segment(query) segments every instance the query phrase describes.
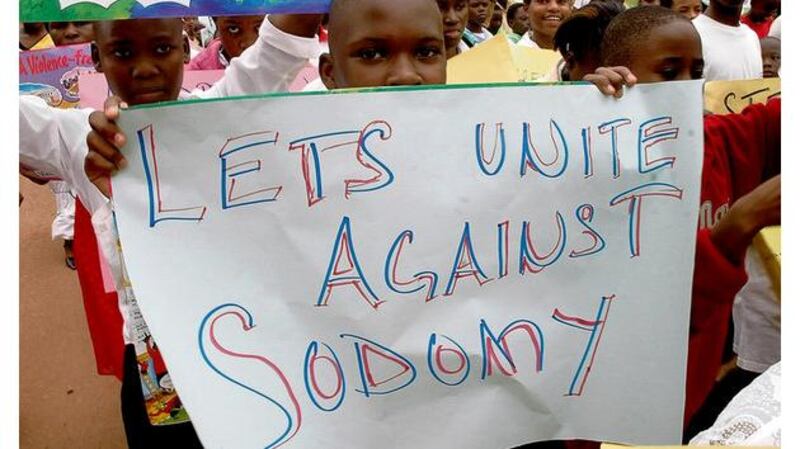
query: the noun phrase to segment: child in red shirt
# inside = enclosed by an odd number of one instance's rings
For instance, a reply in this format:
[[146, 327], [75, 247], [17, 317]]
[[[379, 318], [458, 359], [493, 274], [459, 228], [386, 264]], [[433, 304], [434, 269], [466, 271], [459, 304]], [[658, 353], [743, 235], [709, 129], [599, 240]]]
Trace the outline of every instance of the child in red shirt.
[[760, 39], [767, 36], [771, 26], [777, 15], [780, 5], [780, 0], [752, 0], [750, 12], [741, 18], [741, 23], [745, 24], [755, 31]]

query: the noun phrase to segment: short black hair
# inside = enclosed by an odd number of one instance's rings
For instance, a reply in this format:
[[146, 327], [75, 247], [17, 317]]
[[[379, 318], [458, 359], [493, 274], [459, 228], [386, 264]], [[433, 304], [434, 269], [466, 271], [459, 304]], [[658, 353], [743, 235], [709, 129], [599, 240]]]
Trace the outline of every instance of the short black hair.
[[511, 5], [507, 9], [506, 13], [506, 17], [507, 21], [509, 24], [513, 21], [515, 16], [516, 16], [517, 12], [520, 8], [524, 8], [525, 5], [522, 3], [515, 3]]
[[601, 46], [601, 65], [606, 66], [630, 66], [633, 49], [640, 44], [653, 29], [677, 21], [685, 21], [691, 23], [687, 18], [667, 8], [657, 7], [640, 6], [629, 9], [616, 16], [607, 27]]
[[660, 0], [660, 6], [671, 9], [673, 5], [673, 0]]
[[554, 46], [563, 56], [570, 52], [579, 61], [583, 60], [588, 54], [593, 53], [599, 54], [606, 29], [614, 18], [626, 10], [624, 5], [614, 0], [597, 0], [589, 3], [576, 11], [559, 26], [554, 37]]

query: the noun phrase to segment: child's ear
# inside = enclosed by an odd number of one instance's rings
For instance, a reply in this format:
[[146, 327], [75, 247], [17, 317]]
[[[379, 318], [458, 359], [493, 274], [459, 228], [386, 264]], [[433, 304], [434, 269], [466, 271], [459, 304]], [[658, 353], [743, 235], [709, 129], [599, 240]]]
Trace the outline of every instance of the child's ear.
[[324, 53], [320, 56], [319, 63], [319, 72], [321, 79], [328, 90], [332, 90], [337, 89], [336, 83], [333, 76], [334, 65], [333, 64], [333, 59], [329, 53]]
[[187, 64], [190, 62], [191, 56], [190, 49], [190, 45], [188, 36], [184, 33], [183, 36], [183, 45], [184, 59], [184, 63]]
[[92, 42], [91, 47], [91, 55], [94, 66], [96, 71], [102, 73], [103, 71], [99, 55], [99, 50], [95, 42]]

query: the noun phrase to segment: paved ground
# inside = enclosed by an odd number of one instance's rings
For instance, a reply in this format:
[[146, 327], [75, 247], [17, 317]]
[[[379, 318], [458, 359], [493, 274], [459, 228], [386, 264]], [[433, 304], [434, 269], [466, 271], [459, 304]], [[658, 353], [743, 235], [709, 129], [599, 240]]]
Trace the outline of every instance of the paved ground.
[[114, 377], [97, 375], [76, 273], [65, 267], [61, 243], [50, 240], [50, 227], [55, 209], [53, 197], [47, 186], [38, 186], [20, 177], [20, 191], [25, 197], [20, 212], [20, 449], [126, 449], [119, 405], [119, 383]]

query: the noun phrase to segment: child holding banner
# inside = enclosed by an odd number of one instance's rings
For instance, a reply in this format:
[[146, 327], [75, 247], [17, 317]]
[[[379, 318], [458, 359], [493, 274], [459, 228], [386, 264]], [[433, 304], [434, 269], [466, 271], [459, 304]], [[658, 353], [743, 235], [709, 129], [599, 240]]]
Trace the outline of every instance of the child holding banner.
[[[711, 115], [705, 118], [705, 153], [701, 199], [702, 208], [712, 210], [712, 220], [701, 220], [698, 235], [692, 305], [685, 418], [687, 423], [698, 410], [713, 387], [719, 369], [734, 297], [747, 280], [743, 264], [745, 253], [753, 238], [764, 227], [780, 223], [780, 176], [780, 155], [780, 100], [776, 99], [765, 105], [753, 105], [741, 113], [723, 116]], [[700, 37], [691, 22], [669, 10], [660, 8], [637, 8], [622, 13], [608, 26], [602, 47], [602, 64], [629, 66], [640, 82], [650, 82], [695, 79], [702, 78], [703, 62]]]
[[[323, 58], [323, 79], [329, 88], [387, 85], [444, 83], [446, 65], [441, 17], [433, 4], [427, 0], [416, 0], [408, 3], [402, 9], [385, 0], [366, 3], [343, 0], [333, 3], [330, 15], [330, 32], [331, 54]], [[93, 130], [88, 139], [90, 149], [86, 159], [86, 176], [105, 192], [109, 190], [108, 177], [111, 172], [124, 166], [124, 159], [117, 148], [124, 144], [125, 139], [115, 122], [119, 112], [117, 105], [110, 104], [105, 113], [95, 112], [91, 119]], [[361, 23], [362, 27], [353, 27], [352, 22]], [[380, 16], [381, 20], [366, 20]], [[604, 86], [613, 83], [606, 79]]]
[[[140, 104], [177, 99], [180, 91], [185, 51], [181, 33], [182, 25], [179, 19], [157, 19], [108, 22], [98, 22], [94, 57], [98, 68], [105, 73], [110, 86], [128, 104]], [[130, 288], [118, 282], [119, 305], [125, 319], [124, 337], [127, 347], [122, 394], [123, 418], [130, 447], [201, 447], [187, 416], [172, 388], [167, 373], [158, 372], [159, 362], [154, 343], [141, 316]], [[110, 262], [116, 261], [115, 249], [116, 245], [111, 217], [107, 210], [107, 201], [83, 173], [84, 158], [86, 154], [87, 112], [78, 110], [60, 111], [50, 109], [39, 99], [23, 97], [20, 101], [20, 159], [30, 166], [54, 172], [73, 183], [80, 196], [94, 216], [93, 221], [101, 244]], [[292, 78], [317, 49], [316, 40], [312, 38], [319, 24], [319, 16], [274, 16], [262, 23], [261, 36], [257, 44], [229, 67], [225, 77], [204, 95], [230, 95], [286, 89]]]

